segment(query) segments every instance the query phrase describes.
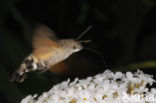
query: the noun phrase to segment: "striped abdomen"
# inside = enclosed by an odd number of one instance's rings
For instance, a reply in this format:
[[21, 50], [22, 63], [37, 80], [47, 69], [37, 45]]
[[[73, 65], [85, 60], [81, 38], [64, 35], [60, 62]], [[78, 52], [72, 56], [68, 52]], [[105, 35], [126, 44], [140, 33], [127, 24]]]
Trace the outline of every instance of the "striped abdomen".
[[33, 54], [31, 54], [26, 58], [25, 59], [22, 63], [20, 67], [21, 68], [17, 70], [13, 75], [12, 81], [16, 80], [16, 81], [20, 82], [24, 81], [24, 79], [28, 76], [25, 74], [31, 71], [40, 70], [44, 70], [46, 67], [46, 63], [37, 59]]

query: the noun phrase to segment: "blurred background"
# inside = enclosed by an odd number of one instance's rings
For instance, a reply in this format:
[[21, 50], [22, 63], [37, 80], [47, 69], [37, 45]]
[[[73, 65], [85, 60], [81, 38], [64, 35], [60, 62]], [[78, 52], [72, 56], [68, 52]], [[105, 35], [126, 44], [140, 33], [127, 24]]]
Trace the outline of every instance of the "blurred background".
[[[0, 58], [0, 103], [18, 103], [21, 99], [29, 94], [41, 93], [50, 89], [54, 85], [61, 82], [70, 77], [72, 81], [75, 77], [83, 78], [94, 75], [108, 69], [115, 71], [136, 71], [136, 69], [140, 69], [149, 74], [156, 75], [156, 6], [156, 0], [0, 0]], [[90, 25], [93, 25], [92, 29], [80, 39], [90, 39], [93, 41], [83, 46], [87, 48], [91, 48], [100, 52], [103, 56], [105, 63], [103, 63], [101, 57], [96, 53], [85, 49], [77, 53], [72, 55], [71, 57], [64, 61], [70, 70], [70, 72], [67, 76], [53, 74], [49, 70], [44, 73], [33, 72], [28, 74], [28, 78], [22, 83], [10, 82], [12, 75], [18, 68], [22, 61], [32, 50], [32, 45], [33, 26], [39, 23], [41, 23], [46, 25], [50, 28], [55, 31], [57, 37], [61, 39], [68, 38], [76, 38], [86, 28]]]

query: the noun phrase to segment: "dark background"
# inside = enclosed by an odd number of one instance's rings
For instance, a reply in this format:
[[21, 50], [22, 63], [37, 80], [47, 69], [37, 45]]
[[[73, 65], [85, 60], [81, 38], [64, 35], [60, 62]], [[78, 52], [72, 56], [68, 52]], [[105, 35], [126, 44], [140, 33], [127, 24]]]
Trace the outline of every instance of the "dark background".
[[[0, 103], [18, 103], [24, 97], [29, 94], [41, 93], [50, 89], [54, 85], [68, 78], [72, 79], [76, 77], [82, 78], [102, 72], [107, 68], [115, 71], [117, 70], [124, 71], [140, 69], [155, 76], [156, 66], [156, 1], [154, 0], [41, 0], [0, 0], [0, 62]], [[66, 76], [56, 75], [48, 71], [42, 74], [38, 73], [30, 73], [28, 78], [22, 83], [12, 82], [8, 81], [11, 79], [12, 74], [19, 66], [22, 61], [32, 50], [31, 42], [33, 33], [32, 34], [33, 27], [38, 23], [42, 23], [46, 25], [56, 32], [56, 36], [60, 38], [76, 38], [84, 29], [90, 25], [93, 25], [93, 28], [81, 39], [91, 39], [92, 43], [84, 44], [85, 47], [94, 49], [98, 51], [102, 54], [106, 64], [103, 63], [101, 58], [96, 54], [87, 50], [83, 50], [73, 55], [65, 61], [70, 69], [70, 74]]]

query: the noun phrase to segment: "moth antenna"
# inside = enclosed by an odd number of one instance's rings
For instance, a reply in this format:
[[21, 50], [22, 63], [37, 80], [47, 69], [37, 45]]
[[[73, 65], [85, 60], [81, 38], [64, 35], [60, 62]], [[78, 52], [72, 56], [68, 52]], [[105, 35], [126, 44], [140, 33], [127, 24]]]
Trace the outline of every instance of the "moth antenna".
[[85, 34], [92, 28], [92, 25], [91, 25], [85, 29], [76, 39], [77, 41]]
[[92, 41], [90, 40], [83, 40], [79, 41], [79, 43], [90, 43]]
[[103, 56], [99, 51], [89, 48], [83, 48], [85, 49], [93, 52], [100, 56], [100, 57], [102, 60], [102, 62], [107, 69], [108, 69], [108, 67], [105, 60]]

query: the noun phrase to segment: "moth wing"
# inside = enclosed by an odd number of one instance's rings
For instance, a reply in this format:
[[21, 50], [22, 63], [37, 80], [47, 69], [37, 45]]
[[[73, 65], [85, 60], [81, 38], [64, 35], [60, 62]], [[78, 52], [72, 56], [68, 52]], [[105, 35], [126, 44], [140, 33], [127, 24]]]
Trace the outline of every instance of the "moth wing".
[[47, 37], [54, 41], [57, 41], [58, 40], [54, 32], [55, 31], [53, 31], [48, 27], [43, 24], [40, 24], [36, 26], [34, 30], [34, 37], [36, 35], [40, 36], [39, 35], [43, 37]]
[[54, 73], [56, 74], [65, 75], [69, 74], [69, 67], [64, 63], [66, 62], [61, 61], [63, 62], [60, 62], [53, 66], [49, 67], [49, 70]]
[[[54, 56], [53, 51], [62, 52], [62, 50], [58, 43], [57, 44], [57, 39], [53, 31], [51, 30], [47, 27], [43, 25], [38, 25], [35, 29], [33, 40], [33, 49], [34, 47], [33, 53], [36, 57], [43, 61], [45, 61], [49, 60]], [[54, 65], [51, 65], [49, 64], [48, 68], [50, 71], [56, 74], [68, 74], [69, 70], [69, 69], [65, 63], [64, 62], [60, 62]], [[47, 69], [45, 69], [40, 72], [45, 72]]]
[[33, 38], [33, 54], [38, 58], [41, 60], [47, 60], [53, 56], [53, 50], [57, 50], [58, 52], [61, 51], [61, 48], [58, 44], [56, 40], [57, 40], [57, 39], [54, 34], [53, 31], [52, 31], [47, 27], [43, 25], [40, 25], [36, 27], [35, 30]]

